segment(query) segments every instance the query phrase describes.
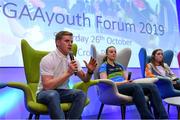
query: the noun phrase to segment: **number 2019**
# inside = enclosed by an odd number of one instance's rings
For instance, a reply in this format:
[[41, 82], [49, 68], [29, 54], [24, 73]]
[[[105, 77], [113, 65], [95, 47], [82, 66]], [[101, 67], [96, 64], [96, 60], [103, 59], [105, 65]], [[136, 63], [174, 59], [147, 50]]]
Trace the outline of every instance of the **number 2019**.
[[158, 35], [163, 36], [165, 32], [164, 27], [165, 26], [161, 25], [153, 24], [153, 25], [149, 23], [145, 23], [141, 22], [138, 24], [142, 25], [140, 27], [140, 33], [147, 34]]

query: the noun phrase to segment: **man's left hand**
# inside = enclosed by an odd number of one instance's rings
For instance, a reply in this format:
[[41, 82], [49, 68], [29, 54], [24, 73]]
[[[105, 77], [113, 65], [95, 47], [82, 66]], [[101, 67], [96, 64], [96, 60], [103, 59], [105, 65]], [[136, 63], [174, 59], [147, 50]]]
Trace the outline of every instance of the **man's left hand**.
[[93, 72], [96, 68], [97, 64], [95, 59], [91, 57], [89, 63], [87, 63], [84, 59], [84, 62], [88, 70], [88, 72], [93, 73]]

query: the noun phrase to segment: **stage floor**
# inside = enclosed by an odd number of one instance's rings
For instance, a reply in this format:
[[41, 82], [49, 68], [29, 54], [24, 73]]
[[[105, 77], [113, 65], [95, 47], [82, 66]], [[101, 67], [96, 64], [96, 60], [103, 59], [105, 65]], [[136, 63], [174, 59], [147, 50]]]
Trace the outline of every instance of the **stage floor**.
[[[23, 91], [12, 88], [5, 87], [7, 88], [0, 89], [0, 119], [27, 119], [29, 114], [25, 107], [24, 102], [24, 96]], [[100, 102], [97, 95], [96, 87], [91, 87], [88, 92], [88, 95], [90, 99], [90, 103], [84, 110], [82, 117], [84, 119], [96, 119], [99, 109], [101, 103]], [[26, 83], [24, 72], [24, 68], [0, 68], [0, 81], [5, 83], [11, 81], [22, 82]], [[121, 119], [121, 114], [120, 107], [116, 106], [105, 105], [101, 118], [104, 119]], [[139, 115], [135, 106], [133, 105], [127, 107], [126, 118], [127, 119], [139, 119]], [[132, 77], [133, 79], [141, 77], [140, 73], [140, 69], [136, 68], [131, 68], [127, 70], [133, 72]], [[172, 119], [177, 119], [177, 111], [176, 107], [172, 106], [170, 109], [169, 118]], [[72, 79], [71, 84], [73, 84], [76, 82], [81, 81], [75, 76], [73, 76]], [[41, 117], [39, 118], [49, 119], [49, 115], [41, 115]], [[180, 70], [178, 69], [173, 69], [174, 72], [179, 76], [180, 76], [179, 72]], [[163, 103], [166, 109], [167, 111], [167, 104]]]

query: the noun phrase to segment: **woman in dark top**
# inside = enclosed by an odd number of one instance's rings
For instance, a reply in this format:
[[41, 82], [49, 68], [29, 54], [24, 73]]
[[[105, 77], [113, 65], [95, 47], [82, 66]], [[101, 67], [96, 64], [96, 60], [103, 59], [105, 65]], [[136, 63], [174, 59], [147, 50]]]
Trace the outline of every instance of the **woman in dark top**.
[[[134, 102], [141, 117], [141, 119], [168, 119], [168, 116], [165, 110], [159, 93], [156, 86], [154, 84], [148, 83], [142, 83], [136, 84], [138, 83], [132, 83], [131, 80], [128, 80], [126, 74], [124, 67], [120, 64], [115, 62], [116, 56], [116, 50], [114, 46], [111, 46], [106, 49], [106, 56], [104, 59], [104, 63], [100, 66], [99, 71], [101, 80], [102, 79], [109, 79], [113, 81], [114, 81], [117, 86], [118, 90], [120, 93], [125, 95], [132, 96]], [[152, 114], [149, 110], [147, 104], [146, 105], [145, 95], [149, 95], [148, 96], [151, 102], [152, 106], [154, 110], [154, 117]]]

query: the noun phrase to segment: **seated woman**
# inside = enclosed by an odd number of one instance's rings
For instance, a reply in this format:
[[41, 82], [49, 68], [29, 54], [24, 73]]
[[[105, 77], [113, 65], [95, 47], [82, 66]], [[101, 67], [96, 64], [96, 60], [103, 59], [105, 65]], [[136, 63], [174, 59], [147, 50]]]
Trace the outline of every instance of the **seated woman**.
[[180, 79], [176, 77], [176, 76], [171, 70], [169, 66], [165, 63], [164, 64], [163, 57], [163, 50], [161, 49], [157, 49], [153, 51], [151, 57], [151, 62], [146, 65], [145, 73], [146, 77], [156, 78], [154, 77], [161, 78], [165, 78], [171, 81], [172, 81], [172, 83], [175, 89], [176, 89], [180, 90]]
[[[132, 96], [134, 102], [140, 114], [142, 120], [143, 119], [168, 119], [168, 116], [165, 110], [159, 93], [157, 89], [156, 85], [149, 83], [132, 83], [131, 80], [128, 80], [126, 74], [124, 67], [120, 64], [115, 62], [116, 56], [116, 50], [114, 46], [111, 46], [106, 49], [106, 56], [104, 59], [104, 63], [100, 66], [99, 71], [101, 80], [102, 79], [109, 79], [115, 82], [120, 93], [125, 95]], [[152, 114], [149, 110], [147, 104], [146, 105], [145, 95], [148, 95], [150, 99], [152, 107], [153, 107], [154, 111], [154, 117]]]

